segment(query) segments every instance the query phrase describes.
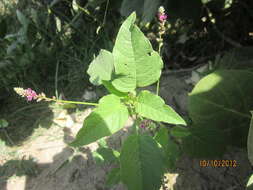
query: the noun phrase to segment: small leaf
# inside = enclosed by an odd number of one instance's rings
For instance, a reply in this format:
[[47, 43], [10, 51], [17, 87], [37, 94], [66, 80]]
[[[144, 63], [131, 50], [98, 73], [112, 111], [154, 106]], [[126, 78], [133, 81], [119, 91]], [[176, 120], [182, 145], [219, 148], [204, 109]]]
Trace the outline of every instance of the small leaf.
[[128, 117], [129, 116], [127, 107], [120, 102], [120, 98], [114, 95], [107, 95], [100, 99], [98, 108], [95, 109], [85, 120], [83, 126], [79, 131], [77, 135], [75, 140], [69, 145], [72, 146], [81, 146], [86, 145], [104, 137], [107, 136], [111, 135], [119, 130], [124, 127], [125, 122], [127, 121]]
[[107, 176], [106, 182], [106, 186], [111, 187], [119, 183], [120, 183], [120, 169], [118, 166], [117, 168], [113, 168]]
[[106, 162], [111, 163], [119, 161], [118, 160], [119, 152], [116, 151], [111, 149], [111, 148], [100, 147], [95, 151], [100, 155], [101, 155], [105, 163]]
[[180, 138], [185, 137], [191, 134], [188, 128], [183, 127], [179, 126], [174, 126], [170, 131], [170, 133], [172, 136]]
[[169, 137], [168, 135], [168, 131], [165, 127], [161, 127], [163, 128], [160, 128], [158, 132], [156, 134], [154, 138], [164, 149], [165, 150], [169, 149], [168, 148], [168, 141]]
[[136, 112], [142, 116], [152, 120], [164, 122], [174, 124], [179, 124], [186, 125], [185, 121], [175, 112], [172, 108], [165, 104], [164, 100], [158, 96], [150, 92], [145, 90], [146, 91], [141, 91], [137, 98], [136, 111]]
[[129, 190], [158, 190], [161, 184], [161, 179], [164, 172], [164, 158], [162, 152], [159, 147], [155, 140], [151, 137], [146, 135], [132, 135], [127, 138], [123, 145], [120, 157], [121, 179], [127, 186]]
[[100, 154], [96, 151], [94, 151], [93, 153], [92, 151], [92, 156], [94, 160], [97, 165], [103, 164], [105, 161], [102, 155]]
[[99, 54], [92, 62], [89, 66], [87, 72], [90, 76], [90, 82], [95, 85], [99, 85], [102, 84], [102, 80], [108, 81], [112, 79], [111, 78], [113, 71], [114, 68], [113, 63], [113, 57], [112, 53], [106, 50], [101, 50]]
[[8, 127], [9, 124], [5, 119], [1, 119], [0, 122], [0, 128], [4, 128]]

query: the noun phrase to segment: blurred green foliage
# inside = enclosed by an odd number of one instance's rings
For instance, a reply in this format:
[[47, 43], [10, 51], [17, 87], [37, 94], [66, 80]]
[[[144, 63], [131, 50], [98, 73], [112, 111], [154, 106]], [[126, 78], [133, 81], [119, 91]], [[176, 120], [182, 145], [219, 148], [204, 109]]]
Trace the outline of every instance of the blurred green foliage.
[[163, 5], [169, 17], [163, 52], [165, 62], [170, 61], [169, 68], [190, 67], [203, 58], [202, 62], [213, 58], [217, 54], [238, 44], [250, 46], [253, 38], [249, 35], [253, 17], [252, 2], [248, 0], [241, 1], [235, 0], [161, 0], [154, 1], [146, 0], [121, 1], [111, 0], [48, 0], [16, 1], [0, 2], [0, 88], [1, 92], [8, 91], [15, 86], [28, 86], [37, 89], [47, 89], [47, 93], [55, 91], [55, 86], [68, 94], [72, 94], [78, 89], [82, 89], [89, 84], [86, 73], [88, 63], [92, 60], [100, 48], [111, 49], [119, 25], [123, 17], [120, 17], [120, 13], [124, 16], [128, 16], [132, 11], [136, 11], [141, 21], [151, 23], [147, 25], [139, 23], [143, 31], [149, 35], [151, 41], [155, 47], [156, 19], [156, 13], [159, 6]]

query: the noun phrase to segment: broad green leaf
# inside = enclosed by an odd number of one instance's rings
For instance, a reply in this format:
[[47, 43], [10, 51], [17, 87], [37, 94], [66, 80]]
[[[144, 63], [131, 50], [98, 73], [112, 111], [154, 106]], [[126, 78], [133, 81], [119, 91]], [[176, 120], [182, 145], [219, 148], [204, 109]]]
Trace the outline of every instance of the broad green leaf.
[[161, 128], [157, 133], [154, 138], [162, 147], [165, 155], [166, 165], [168, 169], [175, 169], [177, 159], [178, 159], [181, 154], [180, 155], [180, 151], [178, 145], [172, 141], [173, 140], [169, 138], [168, 131], [166, 128]]
[[103, 84], [108, 91], [113, 94], [117, 96], [123, 97], [129, 95], [127, 93], [123, 92], [120, 91], [115, 88], [110, 81], [102, 81]]
[[221, 132], [221, 131], [214, 127], [210, 128], [203, 126], [195, 126], [190, 129], [191, 135], [187, 136], [188, 137], [183, 138], [183, 152], [184, 152], [195, 158], [202, 158], [220, 156], [225, 152], [226, 141], [225, 134]]
[[129, 116], [127, 107], [120, 102], [120, 98], [114, 95], [107, 95], [100, 99], [98, 108], [95, 109], [85, 120], [83, 126], [79, 131], [77, 135], [75, 140], [69, 145], [74, 146], [81, 146], [86, 145], [95, 141], [102, 138], [103, 137], [111, 135], [119, 130], [124, 127], [125, 122], [127, 121], [128, 117]]
[[[251, 164], [252, 166], [253, 164], [253, 118], [252, 116], [250, 126], [248, 134], [247, 147], [248, 153], [248, 157]], [[252, 110], [251, 113], [252, 114], [253, 114]]]
[[249, 179], [246, 186], [246, 190], [253, 190], [253, 174], [252, 174]]
[[185, 137], [191, 134], [188, 128], [183, 127], [179, 126], [175, 126], [171, 129], [170, 133], [172, 136], [180, 138]]
[[134, 0], [130, 1], [128, 0], [124, 0], [121, 5], [121, 7], [120, 11], [123, 16], [129, 16], [132, 12], [136, 11], [139, 16], [141, 16], [141, 17], [144, 22], [148, 22], [155, 18], [159, 6], [161, 2], [160, 0]]
[[137, 98], [136, 108], [136, 112], [142, 116], [152, 120], [164, 122], [174, 124], [179, 124], [186, 125], [185, 121], [175, 112], [172, 108], [165, 104], [164, 100], [158, 96], [148, 91], [144, 90], [145, 91], [141, 91]]
[[106, 186], [111, 187], [114, 185], [118, 184], [120, 181], [120, 169], [118, 166], [117, 168], [113, 168], [109, 173], [107, 176], [106, 182]]
[[151, 45], [149, 41], [140, 30], [134, 23], [136, 18], [136, 14], [132, 13], [125, 21], [122, 25], [118, 33], [113, 52], [115, 71], [116, 76], [112, 82], [113, 86], [119, 90], [123, 92], [129, 92], [134, 90], [138, 87], [142, 87], [150, 85], [157, 81], [161, 75], [161, 71], [163, 63], [158, 53], [153, 50]]
[[126, 184], [129, 190], [158, 190], [161, 184], [161, 179], [164, 172], [164, 158], [162, 152], [159, 147], [155, 140], [151, 137], [146, 135], [132, 135], [127, 138], [123, 145], [121, 152], [120, 159], [121, 177], [122, 181]]
[[243, 70], [219, 70], [207, 76], [200, 80], [189, 95], [188, 105], [189, 109], [189, 114], [195, 124], [207, 128], [211, 128], [216, 127], [221, 130], [226, 130], [227, 143], [234, 145], [245, 146], [247, 142], [247, 138], [250, 121], [251, 116], [249, 111], [253, 106], [253, 95], [252, 97], [253, 86], [250, 81], [253, 81], [253, 73]]
[[112, 53], [106, 50], [101, 50], [99, 54], [91, 63], [88, 68], [87, 72], [90, 76], [90, 82], [95, 85], [99, 85], [102, 84], [102, 80], [108, 81], [111, 80], [112, 73], [114, 68], [113, 63], [113, 57]]

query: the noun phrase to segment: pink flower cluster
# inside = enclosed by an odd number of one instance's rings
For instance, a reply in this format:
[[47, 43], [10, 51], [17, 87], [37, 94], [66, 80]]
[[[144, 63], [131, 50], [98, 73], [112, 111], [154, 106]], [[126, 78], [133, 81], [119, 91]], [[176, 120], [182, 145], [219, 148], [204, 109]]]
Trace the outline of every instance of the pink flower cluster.
[[165, 10], [163, 6], [162, 6], [160, 7], [159, 7], [157, 15], [159, 21], [164, 24], [167, 19], [168, 16], [167, 15], [165, 12]]
[[167, 19], [167, 14], [163, 13], [158, 13], [157, 17], [158, 15], [158, 20], [161, 22], [165, 22]]
[[37, 93], [33, 90], [30, 88], [29, 88], [25, 90], [25, 96], [29, 102], [30, 101], [35, 100], [37, 97]]

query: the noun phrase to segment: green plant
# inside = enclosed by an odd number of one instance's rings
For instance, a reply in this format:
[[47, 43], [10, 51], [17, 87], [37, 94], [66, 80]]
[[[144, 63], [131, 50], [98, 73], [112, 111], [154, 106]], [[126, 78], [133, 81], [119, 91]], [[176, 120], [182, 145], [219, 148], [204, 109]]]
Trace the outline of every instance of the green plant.
[[70, 145], [76, 147], [86, 145], [102, 138], [113, 134], [123, 128], [128, 118], [131, 117], [135, 119], [134, 125], [132, 127], [132, 134], [126, 139], [118, 156], [119, 168], [113, 170], [108, 180], [111, 182], [116, 178], [117, 183], [120, 175], [120, 180], [127, 185], [129, 190], [138, 189], [138, 190], [145, 189], [159, 189], [162, 176], [168, 165], [168, 154], [173, 154], [167, 151], [169, 144], [168, 132], [166, 128], [162, 127], [154, 137], [141, 133], [140, 127], [148, 127], [149, 123], [145, 122], [145, 119], [173, 124], [179, 124], [186, 125], [185, 121], [170, 107], [158, 96], [146, 90], [136, 93], [136, 88], [150, 85], [156, 82], [161, 75], [162, 61], [158, 53], [153, 50], [149, 42], [141, 31], [134, 23], [136, 18], [135, 13], [133, 13], [125, 20], [120, 29], [112, 53], [103, 49], [89, 67], [88, 72], [90, 76], [90, 80], [94, 85], [99, 85], [103, 84], [112, 94], [105, 96], [100, 99], [97, 107], [85, 120], [82, 128], [78, 133], [74, 141]]
[[[114, 161], [118, 163], [118, 167], [112, 170], [107, 181], [109, 185], [122, 181], [127, 186], [129, 190], [154, 190], [160, 188], [163, 174], [168, 168], [172, 169], [179, 154], [178, 145], [170, 140], [169, 131], [161, 122], [177, 125], [186, 125], [185, 121], [169, 106], [165, 104], [163, 99], [150, 91], [144, 90], [137, 93], [136, 88], [150, 85], [158, 81], [160, 77], [163, 64], [161, 57], [152, 47], [149, 41], [135, 24], [136, 14], [132, 13], [123, 23], [118, 33], [112, 53], [106, 50], [101, 50], [98, 56], [92, 61], [87, 72], [90, 76], [90, 81], [95, 85], [103, 85], [111, 94], [105, 96], [100, 99], [98, 104], [95, 103], [64, 101], [53, 98], [47, 98], [44, 93], [38, 94], [30, 89], [15, 88], [16, 92], [22, 96], [27, 98], [28, 101], [35, 100], [40, 100], [53, 101], [65, 103], [78, 103], [97, 106], [85, 120], [83, 126], [70, 146], [77, 147], [86, 145], [111, 135], [122, 129], [130, 116], [135, 121], [131, 129], [131, 133], [125, 141], [120, 151], [113, 150], [104, 145], [99, 149], [95, 155], [98, 159]], [[188, 135], [187, 129], [174, 127], [172, 134], [178, 137], [184, 137]], [[156, 124], [159, 124], [160, 128], [153, 137], [148, 131], [156, 128]]]

